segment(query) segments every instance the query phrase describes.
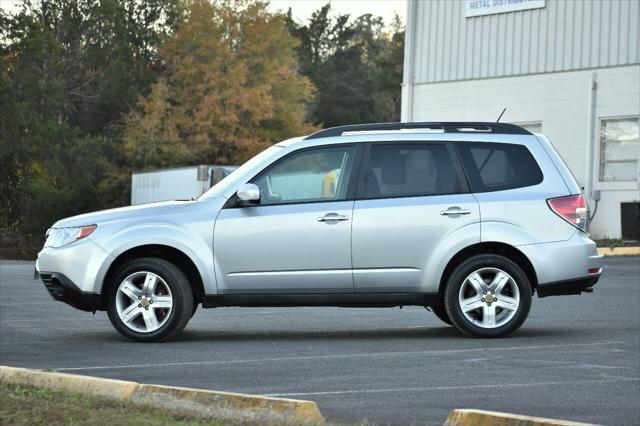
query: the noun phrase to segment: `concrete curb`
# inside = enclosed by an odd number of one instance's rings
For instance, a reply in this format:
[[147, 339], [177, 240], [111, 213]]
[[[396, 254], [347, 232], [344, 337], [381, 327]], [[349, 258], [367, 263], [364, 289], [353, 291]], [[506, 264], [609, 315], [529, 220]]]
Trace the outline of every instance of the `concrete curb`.
[[77, 392], [88, 395], [104, 397], [115, 399], [124, 400], [128, 399], [136, 390], [139, 385], [134, 382], [82, 376], [55, 372], [0, 366], [0, 382], [7, 383], [28, 385], [36, 387], [41, 387], [67, 391]]
[[594, 426], [590, 424], [568, 421], [528, 416], [488, 411], [468, 409], [456, 409], [451, 411], [445, 423], [445, 426]]
[[134, 403], [149, 405], [167, 410], [175, 410], [192, 412], [201, 416], [232, 419], [259, 423], [323, 425], [325, 421], [316, 403], [311, 401], [289, 399], [195, 389], [166, 386], [141, 384], [133, 382], [38, 370], [0, 366], [0, 382], [27, 385], [76, 392], [92, 396], [97, 396], [130, 401]]
[[599, 255], [610, 256], [635, 256], [640, 255], [640, 247], [617, 247], [613, 248], [605, 247], [598, 247], [597, 250]]

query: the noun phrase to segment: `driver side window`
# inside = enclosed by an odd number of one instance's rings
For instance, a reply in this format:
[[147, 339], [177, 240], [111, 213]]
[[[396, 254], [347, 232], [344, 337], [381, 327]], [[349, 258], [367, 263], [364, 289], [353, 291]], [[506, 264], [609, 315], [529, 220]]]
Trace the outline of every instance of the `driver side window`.
[[354, 159], [354, 146], [335, 146], [324, 148], [306, 150], [290, 156], [253, 181], [260, 188], [261, 198], [260, 205], [269, 205], [302, 202], [327, 201], [339, 201], [345, 199]]

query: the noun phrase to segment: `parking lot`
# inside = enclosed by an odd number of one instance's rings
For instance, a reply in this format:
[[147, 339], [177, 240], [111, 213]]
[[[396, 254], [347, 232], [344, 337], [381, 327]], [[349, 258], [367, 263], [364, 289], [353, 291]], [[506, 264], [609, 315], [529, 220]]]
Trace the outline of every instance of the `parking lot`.
[[605, 276], [590, 295], [535, 299], [528, 322], [511, 339], [477, 340], [464, 337], [423, 308], [385, 309], [295, 308], [227, 308], [198, 311], [179, 339], [159, 344], [135, 344], [124, 339], [113, 330], [104, 312], [84, 313], [52, 300], [40, 282], [32, 280], [34, 262], [0, 262], [0, 365], [38, 368], [143, 382], [315, 400], [328, 421], [355, 422], [365, 419], [378, 424], [442, 424], [451, 408], [477, 408], [613, 425], [636, 425], [640, 416], [640, 259], [636, 257], [607, 258]]

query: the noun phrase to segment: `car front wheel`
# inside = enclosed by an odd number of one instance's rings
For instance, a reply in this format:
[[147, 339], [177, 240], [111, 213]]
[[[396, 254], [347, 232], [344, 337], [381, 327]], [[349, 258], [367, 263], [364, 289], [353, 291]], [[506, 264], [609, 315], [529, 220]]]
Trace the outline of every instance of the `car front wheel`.
[[108, 316], [115, 329], [126, 337], [136, 341], [144, 342], [159, 341], [167, 339], [180, 331], [186, 326], [193, 313], [193, 295], [188, 281], [184, 274], [173, 264], [165, 260], [157, 258], [143, 258], [130, 261], [124, 265], [114, 274], [108, 295]]
[[488, 254], [474, 256], [460, 264], [450, 276], [445, 291], [445, 307], [449, 317], [454, 325], [462, 332], [473, 337], [501, 337], [513, 332], [521, 326], [527, 317], [530, 309], [532, 296], [531, 285], [524, 271], [514, 262], [502, 256]]
[[453, 325], [448, 315], [444, 306], [445, 305], [432, 305], [434, 306], [430, 306], [430, 310], [435, 314], [437, 318], [448, 325]]

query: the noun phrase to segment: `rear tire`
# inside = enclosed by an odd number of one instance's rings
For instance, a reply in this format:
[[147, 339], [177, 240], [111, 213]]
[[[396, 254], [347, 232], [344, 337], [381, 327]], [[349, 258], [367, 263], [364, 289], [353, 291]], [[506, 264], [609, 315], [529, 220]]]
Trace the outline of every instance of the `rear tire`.
[[445, 305], [435, 305], [429, 307], [432, 312], [443, 322], [450, 326], [454, 326], [450, 319], [448, 315], [444, 306]]
[[480, 338], [488, 338], [505, 336], [515, 331], [523, 324], [527, 317], [530, 309], [532, 296], [531, 285], [527, 276], [521, 268], [514, 262], [502, 256], [489, 254], [475, 256], [466, 260], [457, 266], [447, 281], [444, 298], [446, 311], [454, 326], [467, 335]]
[[193, 294], [188, 281], [183, 272], [175, 265], [165, 260], [157, 258], [141, 258], [127, 262], [113, 275], [107, 296], [107, 313], [114, 328], [124, 336], [138, 342], [155, 342], [168, 339], [184, 329], [194, 312]]

